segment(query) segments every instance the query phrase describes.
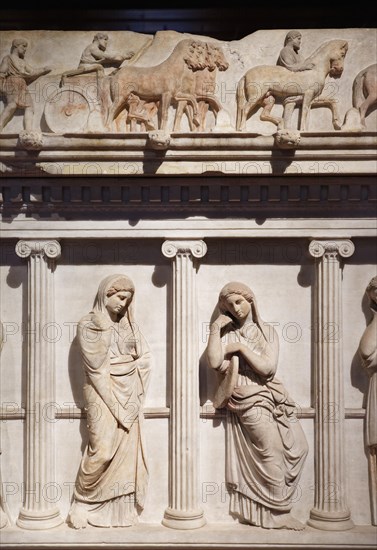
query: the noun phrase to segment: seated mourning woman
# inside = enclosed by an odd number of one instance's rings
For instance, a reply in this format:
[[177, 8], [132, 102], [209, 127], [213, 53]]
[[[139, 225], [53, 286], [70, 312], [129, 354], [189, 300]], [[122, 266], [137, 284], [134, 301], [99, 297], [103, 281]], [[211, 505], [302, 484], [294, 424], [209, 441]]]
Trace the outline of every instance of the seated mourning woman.
[[229, 378], [234, 380], [226, 401], [219, 406], [225, 406], [228, 411], [226, 423], [226, 481], [230, 497], [230, 512], [232, 516], [238, 518], [240, 522], [271, 529], [275, 528], [301, 530], [305, 526], [290, 514], [296, 490], [308, 450], [306, 438], [295, 414], [296, 406], [281, 382], [275, 378], [279, 352], [278, 338], [273, 326], [263, 322], [259, 315], [254, 294], [247, 285], [237, 282], [230, 282], [222, 288], [218, 301], [219, 314], [212, 323], [206, 353], [208, 365], [227, 378], [231, 368], [233, 372]]

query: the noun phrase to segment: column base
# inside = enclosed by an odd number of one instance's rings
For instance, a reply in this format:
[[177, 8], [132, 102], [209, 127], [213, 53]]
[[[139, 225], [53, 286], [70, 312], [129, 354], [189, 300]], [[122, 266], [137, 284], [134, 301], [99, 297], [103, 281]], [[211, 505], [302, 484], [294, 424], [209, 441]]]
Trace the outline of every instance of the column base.
[[169, 508], [165, 510], [164, 519], [162, 520], [162, 524], [167, 527], [174, 529], [185, 530], [197, 529], [203, 527], [206, 523], [204, 516], [203, 510], [193, 510], [189, 512], [176, 510]]
[[50, 529], [61, 525], [64, 521], [60, 514], [59, 510], [55, 509], [47, 511], [40, 511], [38, 512], [25, 509], [21, 509], [16, 524], [23, 529], [36, 530]]
[[354, 525], [353, 521], [350, 519], [350, 515], [346, 515], [342, 512], [335, 513], [312, 510], [310, 513], [310, 518], [307, 522], [307, 525], [313, 527], [317, 529], [329, 531], [340, 531], [352, 529]]

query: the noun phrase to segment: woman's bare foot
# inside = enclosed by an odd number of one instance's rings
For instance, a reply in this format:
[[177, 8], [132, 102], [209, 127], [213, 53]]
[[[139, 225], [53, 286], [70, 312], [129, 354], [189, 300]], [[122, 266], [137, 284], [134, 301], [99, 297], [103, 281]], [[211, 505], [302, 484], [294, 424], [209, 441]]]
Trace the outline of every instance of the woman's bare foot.
[[301, 530], [305, 529], [305, 524], [304, 524], [289, 513], [283, 513], [281, 514], [271, 514], [272, 524], [268, 528], [284, 529], [297, 530]]
[[88, 513], [86, 507], [82, 504], [78, 502], [74, 502], [71, 507], [67, 520], [67, 521], [73, 528], [77, 529], [86, 528], [88, 523], [87, 519]]

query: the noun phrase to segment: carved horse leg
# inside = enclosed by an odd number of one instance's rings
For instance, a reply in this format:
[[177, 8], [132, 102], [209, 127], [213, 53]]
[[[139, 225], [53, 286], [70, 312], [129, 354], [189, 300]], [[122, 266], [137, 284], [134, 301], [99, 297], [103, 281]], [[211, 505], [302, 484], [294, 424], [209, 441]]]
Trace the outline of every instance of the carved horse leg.
[[193, 117], [194, 115], [193, 109], [192, 105], [187, 102], [184, 103], [185, 109], [185, 110], [189, 124], [190, 130], [193, 131], [194, 131], [199, 128], [194, 123]]
[[246, 105], [247, 103], [245, 93], [245, 77], [240, 79], [237, 87], [236, 98], [237, 103], [236, 126], [236, 131], [244, 131], [246, 126]]
[[[317, 107], [329, 107], [332, 112], [332, 117], [334, 129], [340, 130], [339, 119], [339, 115], [336, 102], [337, 101], [323, 98], [318, 98], [313, 101], [307, 114], [306, 123], [306, 128], [309, 129], [310, 112], [312, 108]], [[299, 104], [303, 104], [301, 96], [297, 98], [287, 98], [284, 103], [284, 115], [283, 113], [284, 128], [289, 129], [292, 115], [295, 107]]]
[[304, 94], [303, 97], [302, 108], [300, 124], [299, 130], [302, 131], [306, 131], [309, 115], [310, 109], [313, 99], [315, 92], [315, 90], [308, 89]]
[[157, 110], [157, 106], [153, 103], [147, 103], [134, 94], [130, 94], [127, 103], [129, 107], [128, 117], [128, 121], [130, 124], [130, 132], [137, 132], [137, 125], [139, 122], [141, 132], [146, 130], [150, 131], [155, 130], [154, 124], [151, 120]]
[[205, 125], [206, 115], [208, 111], [209, 106], [206, 102], [200, 101], [198, 104], [198, 115], [199, 125], [195, 126], [193, 118], [193, 107], [189, 104], [185, 104], [185, 110], [189, 124], [190, 130], [193, 131], [205, 131]]
[[332, 114], [332, 122], [334, 129], [339, 130], [341, 129], [342, 125], [340, 118], [338, 107], [338, 101], [333, 98], [327, 98], [320, 96], [314, 100], [312, 104], [312, 108], [315, 107], [327, 107], [331, 110]]
[[[199, 131], [205, 131], [206, 127], [206, 119], [209, 108], [209, 103], [205, 101], [200, 101], [198, 105], [199, 107], [200, 124], [198, 128]], [[215, 112], [215, 116], [217, 116], [217, 111], [213, 111]]]
[[194, 125], [195, 123], [195, 127], [200, 125], [200, 121], [198, 112], [199, 110], [197, 101], [194, 95], [188, 94], [186, 94], [181, 92], [175, 96], [175, 100], [179, 102], [185, 101], [187, 106], [187, 104], [191, 105], [191, 106], [193, 110], [192, 119]]
[[282, 104], [284, 105], [283, 116], [283, 122], [282, 127], [285, 129], [290, 129], [292, 115], [296, 106], [296, 101], [288, 100], [290, 101], [286, 101]]
[[198, 110], [199, 110], [198, 114], [200, 122], [199, 126], [195, 127], [193, 121], [193, 108], [189, 105], [186, 106], [186, 111], [190, 126], [191, 131], [197, 130], [195, 131], [206, 131], [206, 119], [209, 108], [211, 107], [215, 114], [215, 117], [217, 117], [217, 113], [219, 109], [217, 108], [218, 102], [212, 99], [210, 100], [202, 100], [198, 101]]
[[265, 121], [269, 121], [276, 125], [277, 127], [281, 122], [281, 118], [271, 116], [271, 111], [275, 103], [275, 97], [267, 93], [262, 100], [263, 109], [261, 114], [260, 115], [260, 120]]
[[155, 130], [155, 127], [148, 117], [148, 116], [145, 115], [140, 113], [133, 113], [129, 112], [127, 121], [128, 120], [130, 123], [130, 131], [132, 132], [136, 132], [137, 130], [137, 123], [141, 124], [140, 125], [140, 130], [141, 132], [146, 131], [151, 131]]
[[135, 114], [137, 110], [137, 107], [140, 102], [140, 100], [136, 95], [132, 94], [130, 94], [127, 100], [128, 109], [127, 118], [128, 119], [126, 119], [130, 126], [130, 132], [136, 132], [137, 130], [137, 122], [135, 119]]
[[196, 97], [199, 125], [195, 126], [193, 105], [188, 101], [180, 101], [177, 108], [174, 129], [174, 131], [179, 131], [181, 119], [184, 111], [186, 113], [189, 125], [191, 131], [197, 130], [198, 131], [205, 131], [206, 127], [206, 119], [209, 108], [213, 111], [216, 118], [218, 112], [222, 107], [218, 100], [214, 97], [202, 96]]
[[204, 96], [197, 99], [201, 100], [200, 101], [199, 106], [201, 122], [200, 130], [205, 131], [206, 127], [206, 121], [207, 113], [210, 108], [214, 114], [216, 121], [219, 112], [222, 108], [222, 106], [218, 99], [214, 96]]
[[[161, 99], [160, 114], [160, 120], [159, 129], [165, 130], [167, 125], [168, 117], [168, 110], [171, 103], [172, 97], [171, 92], [163, 93]], [[177, 110], [179, 109], [179, 105], [181, 102], [185, 102], [185, 105], [190, 104], [193, 109], [193, 120], [194, 124], [199, 125], [200, 123], [198, 116], [198, 106], [195, 97], [189, 94], [180, 93], [176, 95], [174, 99], [178, 102]], [[174, 125], [174, 131], [179, 131], [181, 117], [183, 115], [179, 112], [177, 117], [177, 112], [176, 115]]]
[[201, 123], [198, 103], [194, 96], [184, 94], [180, 94], [175, 97], [175, 99], [178, 103], [175, 117], [173, 131], [177, 132], [180, 131], [180, 126], [182, 118], [184, 112], [186, 112], [187, 117], [189, 125], [191, 131], [195, 130], [195, 125], [200, 127]]
[[[332, 114], [332, 121], [334, 129], [339, 130], [341, 129], [341, 125], [339, 112], [338, 107], [338, 101], [333, 98], [326, 98], [321, 96], [314, 99], [311, 104], [311, 109], [318, 107], [327, 107], [331, 110]], [[283, 104], [284, 106], [284, 111], [283, 115], [284, 127], [285, 128], [289, 129], [290, 125], [291, 118], [295, 107], [303, 103], [303, 100], [301, 96], [293, 96], [285, 99]], [[307, 115], [306, 128], [309, 129], [310, 109]]]
[[173, 132], [179, 132], [180, 130], [180, 126], [182, 117], [186, 106], [186, 102], [178, 102], [175, 115], [173, 130]]
[[361, 104], [359, 108], [361, 123], [364, 127], [365, 125], [365, 120], [366, 114], [370, 106], [377, 102], [377, 93], [375, 92], [374, 94], [372, 93], [368, 96], [366, 100]]
[[127, 131], [127, 120], [128, 114], [127, 109], [125, 109], [116, 117], [115, 121], [116, 131], [119, 132], [123, 132]]
[[168, 111], [169, 107], [171, 104], [172, 96], [171, 92], [164, 92], [161, 96], [161, 100], [159, 112], [159, 125], [158, 125], [160, 130], [165, 130], [167, 125], [168, 119]]
[[105, 120], [105, 125], [110, 131], [113, 122], [116, 118], [126, 103], [128, 96], [127, 97], [125, 101], [124, 98], [119, 99], [119, 98], [114, 101], [109, 108], [108, 107], [107, 114]]
[[373, 64], [361, 71], [356, 77], [353, 84], [353, 96], [352, 101], [355, 108], [359, 110], [360, 116], [360, 121], [363, 126], [365, 126], [365, 118], [369, 109], [377, 102], [377, 64]]
[[175, 115], [173, 131], [175, 132], [179, 132], [181, 128], [180, 127], [183, 114], [186, 112], [191, 132], [194, 130], [193, 117], [193, 110], [191, 105], [189, 105], [187, 100], [179, 100], [177, 104], [176, 114]]
[[297, 104], [302, 104], [302, 96], [288, 96], [283, 102], [283, 123], [281, 126], [286, 129], [291, 129], [291, 121], [294, 110]]
[[265, 93], [262, 95], [259, 88], [255, 89], [255, 86], [252, 88], [255, 92], [249, 100], [246, 99], [245, 90], [245, 76], [239, 82], [236, 93], [237, 101], [237, 107], [236, 130], [239, 131], [244, 131], [246, 127], [246, 123], [249, 113], [258, 105], [263, 104], [263, 109], [259, 120], [269, 121], [278, 126], [282, 119], [271, 116], [271, 111], [275, 103], [275, 99], [270, 92]]

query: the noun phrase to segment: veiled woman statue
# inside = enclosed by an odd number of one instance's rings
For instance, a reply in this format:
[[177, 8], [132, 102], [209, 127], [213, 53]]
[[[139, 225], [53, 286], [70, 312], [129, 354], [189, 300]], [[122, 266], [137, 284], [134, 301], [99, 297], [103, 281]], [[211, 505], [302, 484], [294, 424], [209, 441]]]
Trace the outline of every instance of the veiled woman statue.
[[143, 433], [143, 414], [142, 409], [150, 375], [151, 357], [148, 346], [133, 316], [134, 284], [127, 276], [118, 274], [107, 277], [100, 283], [92, 311], [80, 320], [77, 333], [86, 378], [83, 392], [89, 432], [89, 441], [83, 456], [77, 476], [73, 503], [67, 520], [74, 528], [82, 528], [89, 524], [100, 527], [124, 527], [132, 525], [137, 521], [138, 513], [143, 506], [147, 488], [148, 474]]
[[372, 320], [365, 330], [359, 345], [359, 352], [363, 366], [366, 370], [369, 376], [369, 384], [367, 396], [366, 413], [366, 433], [365, 442], [368, 449], [369, 477], [372, 525], [377, 525], [377, 276], [371, 279], [366, 289], [366, 293], [370, 301], [370, 306], [373, 316]]
[[206, 354], [209, 366], [234, 381], [228, 389], [227, 400], [220, 405], [228, 409], [226, 428], [226, 480], [230, 498], [230, 513], [244, 523], [267, 528], [303, 529], [304, 525], [290, 514], [298, 483], [308, 450], [306, 439], [300, 424], [295, 414], [296, 406], [281, 383], [275, 377], [278, 360], [279, 346], [277, 335], [273, 327], [263, 322], [259, 315], [254, 295], [250, 288], [243, 283], [231, 282], [224, 286], [219, 295], [218, 306], [220, 313], [212, 324]]

